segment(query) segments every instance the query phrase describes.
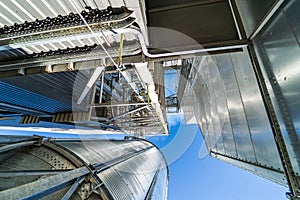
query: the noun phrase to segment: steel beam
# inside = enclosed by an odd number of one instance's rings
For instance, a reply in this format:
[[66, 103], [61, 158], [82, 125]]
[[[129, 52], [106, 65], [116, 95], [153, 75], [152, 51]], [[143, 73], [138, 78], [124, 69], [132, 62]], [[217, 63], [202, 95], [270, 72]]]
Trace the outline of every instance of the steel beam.
[[237, 32], [240, 40], [242, 39], [242, 37], [239, 25], [237, 19], [236, 13], [234, 11], [232, 3], [232, 0], [228, 0], [228, 1], [230, 8], [232, 14], [236, 29]]
[[106, 107], [115, 107], [130, 106], [145, 105], [149, 104], [145, 102], [137, 101], [139, 102], [118, 102], [108, 103], [92, 104], [87, 106], [89, 107], [93, 107], [97, 108]]
[[8, 177], [25, 176], [36, 176], [49, 175], [53, 175], [58, 174], [64, 172], [70, 171], [72, 169], [63, 169], [59, 170], [27, 170], [9, 171], [0, 171], [0, 177]]
[[62, 198], [61, 200], [69, 200], [70, 198], [81, 183], [85, 180], [86, 176], [82, 176], [84, 177], [77, 178], [77, 179], [67, 192]]
[[122, 117], [130, 114], [138, 111], [144, 109], [148, 107], [148, 105], [140, 107], [139, 108], [133, 109], [125, 113], [119, 115], [110, 119], [110, 121], [112, 121], [118, 119]]
[[99, 66], [101, 67], [96, 67], [96, 68], [90, 79], [87, 84], [79, 98], [78, 97], [77, 104], [81, 104], [84, 98], [85, 98], [89, 91], [95, 83], [98, 78], [104, 69], [105, 67], [103, 66]]
[[73, 170], [56, 175], [41, 179], [38, 180], [30, 183], [19, 186], [20, 187], [13, 188], [6, 190], [0, 192], [0, 196], [4, 199], [27, 199], [25, 200], [34, 199], [40, 199], [50, 194], [60, 190], [68, 186], [74, 182], [77, 178], [88, 174], [91, 173], [89, 169], [85, 167], [81, 167]]

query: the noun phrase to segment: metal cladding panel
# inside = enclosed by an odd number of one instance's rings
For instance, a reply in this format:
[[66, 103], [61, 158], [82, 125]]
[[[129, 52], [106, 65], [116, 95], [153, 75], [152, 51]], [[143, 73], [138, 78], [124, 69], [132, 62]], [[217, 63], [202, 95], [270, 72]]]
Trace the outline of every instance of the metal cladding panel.
[[213, 107], [212, 115], [213, 119], [212, 118], [215, 137], [217, 140], [217, 145], [218, 151], [223, 152], [227, 152], [224, 148], [222, 129], [222, 125], [224, 120], [224, 114], [227, 111], [225, 101], [224, 102], [225, 96], [224, 89], [221, 81], [221, 77], [217, 67], [216, 66], [216, 61], [214, 56], [212, 56], [211, 59], [206, 59], [209, 72], [209, 79], [207, 79], [211, 82], [207, 84], [211, 87], [209, 89], [211, 93], [211, 97], [215, 102], [212, 103]]
[[[214, 73], [210, 74], [215, 77], [215, 83], [212, 89], [215, 93], [215, 97], [213, 98], [217, 99], [216, 102], [218, 108], [219, 122], [220, 123], [218, 129], [219, 139], [219, 143], [223, 143], [224, 149], [223, 153], [224, 152], [229, 155], [236, 155], [236, 146], [235, 141], [233, 137], [232, 124], [231, 126], [230, 118], [228, 110], [228, 102], [226, 98], [226, 91], [224, 79], [222, 82], [222, 75], [221, 70], [226, 70], [226, 67], [220, 69], [220, 67], [218, 70], [218, 59], [216, 59], [220, 57], [215, 56], [211, 56], [210, 62], [210, 68], [214, 68]], [[197, 97], [201, 99], [201, 96]], [[202, 84], [206, 84], [205, 82]], [[220, 150], [217, 151], [221, 152]], [[199, 81], [202, 82], [202, 80]]]
[[25, 57], [27, 56], [27, 53], [24, 51], [20, 49], [16, 49], [8, 48], [6, 50], [2, 50], [2, 52], [0, 49], [0, 62], [3, 61], [12, 60], [22, 57], [20, 58]]
[[[20, 99], [27, 99], [27, 104], [23, 104], [13, 103], [19, 99], [15, 97], [13, 101], [8, 99], [2, 102], [10, 103], [27, 107], [29, 103], [35, 104], [27, 108], [34, 108], [43, 111], [52, 113], [61, 112], [82, 111], [86, 111], [86, 107], [72, 103], [80, 96], [91, 75], [91, 70], [83, 70], [81, 71], [76, 71], [60, 72], [50, 73], [34, 74], [23, 76], [15, 76], [3, 78], [0, 78], [0, 81], [5, 82], [6, 85], [10, 85], [11, 89], [11, 93], [1, 93], [0, 97], [1, 96], [5, 97], [10, 95], [14, 95], [14, 93], [22, 92], [23, 97]], [[85, 99], [83, 103], [89, 103], [90, 99], [90, 92]], [[32, 95], [41, 97], [36, 100]], [[46, 99], [41, 102], [41, 98]], [[14, 88], [14, 92], [13, 92], [12, 88]]]
[[84, 141], [72, 142], [66, 142], [60, 141], [54, 142], [57, 144], [71, 151], [81, 158], [85, 162], [88, 164], [94, 164], [109, 161], [117, 157], [119, 157], [127, 153], [131, 153], [140, 150], [144, 149], [150, 146], [150, 144], [146, 142], [136, 141], [127, 141], [101, 140], [93, 141], [91, 140], [82, 140]]
[[245, 114], [242, 99], [241, 99], [239, 87], [236, 78], [235, 72], [229, 55], [221, 55], [217, 57], [218, 65], [219, 70], [220, 68], [220, 73], [224, 82], [225, 90], [227, 101], [228, 111], [230, 118], [231, 123], [237, 150], [238, 156], [244, 159], [250, 160], [254, 162], [256, 161], [255, 156], [247, 123], [246, 115]]
[[254, 42], [260, 63], [266, 83], [275, 111], [287, 148], [293, 168], [297, 176], [300, 172], [300, 91], [300, 78], [299, 80], [300, 72], [299, 68], [300, 62], [300, 51], [299, 44], [300, 37], [299, 20], [300, 16], [299, 12], [300, 6], [300, 2], [296, 0], [287, 1], [278, 12], [274, 16], [271, 20], [257, 37]]
[[[202, 132], [204, 138], [209, 151], [222, 155], [227, 158], [235, 160], [234, 164], [245, 169], [243, 162], [247, 164], [247, 170], [251, 171], [263, 177], [275, 180], [282, 180], [277, 177], [272, 177], [272, 173], [266, 173], [275, 169], [281, 174], [283, 169], [267, 114], [249, 56], [247, 49], [243, 48], [240, 52], [222, 54], [213, 56], [204, 56], [200, 63], [195, 59], [192, 61], [193, 65], [199, 71], [191, 70], [189, 82], [186, 86], [186, 91], [183, 98], [183, 112], [187, 106], [189, 114], [192, 106], [194, 108], [193, 112]], [[204, 104], [199, 106], [194, 104]]]
[[268, 13], [269, 11], [272, 7], [278, 0], [263, 0], [265, 1], [259, 0], [235, 0], [237, 6], [244, 25], [245, 30], [248, 38], [249, 37], [250, 37], [253, 32], [257, 29], [261, 22]]
[[9, 84], [0, 81], [1, 94], [0, 95], [0, 102], [28, 108], [49, 113], [62, 112], [66, 112], [72, 110], [72, 106], [53, 99], [51, 99], [36, 93], [34, 93], [16, 86]]
[[[238, 39], [238, 35], [236, 29], [228, 1], [224, 0], [219, 0], [201, 1], [191, 0], [188, 2], [180, 1], [153, 1], [148, 1], [149, 7], [148, 13], [149, 17], [148, 27], [158, 27], [170, 29], [184, 34], [192, 38], [200, 44], [229, 41]], [[173, 37], [156, 37], [150, 33], [149, 36], [151, 44], [155, 47], [161, 47], [162, 44], [167, 45], [164, 47], [177, 47], [180, 45], [190, 45], [192, 44], [187, 44], [173, 35]]]
[[168, 184], [168, 172], [166, 167], [162, 167], [159, 172], [157, 176], [157, 178], [156, 185], [154, 189], [147, 199], [148, 200], [156, 200], [160, 199], [163, 200], [167, 200], [167, 196], [168, 188], [166, 187]]
[[208, 104], [206, 98], [207, 95], [202, 95], [206, 93], [207, 93], [207, 88], [203, 79], [200, 73], [197, 73], [196, 79], [198, 80], [199, 84], [195, 84], [195, 91], [199, 91], [196, 93], [195, 99], [196, 98], [198, 103], [194, 106], [198, 107], [199, 111], [196, 111], [196, 118], [199, 119], [199, 122], [198, 122], [205, 140], [207, 146], [209, 150], [210, 148], [208, 147], [212, 146], [210, 141], [209, 126], [206, 113], [209, 108], [207, 105]]
[[253, 69], [251, 63], [250, 59], [247, 53], [236, 53], [230, 55], [235, 72], [240, 92], [244, 107], [244, 111], [247, 119], [247, 124], [249, 132], [253, 146], [256, 158], [256, 162], [262, 165], [267, 165], [272, 167], [279, 168], [283, 170], [280, 159], [276, 149], [276, 145], [270, 124], [270, 123], [266, 115], [266, 111], [264, 105], [258, 86]]
[[152, 148], [152, 149], [142, 153], [115, 166], [106, 170], [98, 175], [114, 199], [119, 199], [117, 200], [126, 199], [145, 199], [146, 196], [157, 170], [159, 170], [160, 162], [164, 162], [161, 154], [156, 148]]

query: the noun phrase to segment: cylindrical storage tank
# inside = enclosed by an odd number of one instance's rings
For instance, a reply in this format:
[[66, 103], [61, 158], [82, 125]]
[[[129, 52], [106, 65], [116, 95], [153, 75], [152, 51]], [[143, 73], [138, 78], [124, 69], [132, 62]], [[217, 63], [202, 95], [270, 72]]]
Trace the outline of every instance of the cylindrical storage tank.
[[0, 198], [3, 199], [106, 199], [135, 199], [139, 200], [144, 199], [167, 199], [167, 190], [169, 173], [166, 161], [163, 155], [157, 147], [147, 141], [138, 139], [116, 140], [99, 140], [85, 139], [81, 140], [71, 139], [52, 139], [50, 140], [37, 137], [22, 137], [1, 136], [0, 159]]

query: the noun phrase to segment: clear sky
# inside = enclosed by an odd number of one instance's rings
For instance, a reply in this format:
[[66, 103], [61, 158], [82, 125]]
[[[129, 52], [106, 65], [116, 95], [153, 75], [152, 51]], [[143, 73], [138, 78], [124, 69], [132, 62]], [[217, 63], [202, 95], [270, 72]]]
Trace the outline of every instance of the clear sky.
[[202, 159], [199, 158], [199, 154], [200, 148], [203, 143], [201, 133], [196, 125], [183, 125], [179, 117], [171, 117], [170, 130], [170, 137], [153, 137], [148, 139], [160, 147], [161, 147], [167, 158], [170, 163], [169, 167], [170, 171], [169, 196], [169, 200], [254, 200], [285, 200], [285, 193], [288, 189], [272, 182], [259, 177], [248, 172], [226, 163], [207, 156]]

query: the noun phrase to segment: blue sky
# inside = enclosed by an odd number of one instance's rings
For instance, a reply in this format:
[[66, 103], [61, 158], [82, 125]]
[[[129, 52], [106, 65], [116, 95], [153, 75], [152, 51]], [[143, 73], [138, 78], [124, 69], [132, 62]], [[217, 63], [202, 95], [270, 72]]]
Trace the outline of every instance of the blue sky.
[[169, 166], [170, 172], [169, 195], [169, 200], [242, 200], [285, 200], [285, 193], [288, 189], [272, 182], [259, 177], [236, 167], [208, 156], [202, 159], [199, 158], [199, 153], [203, 140], [200, 131], [196, 125], [184, 125], [178, 116], [173, 116], [172, 118], [173, 123], [170, 123], [170, 137], [153, 137], [148, 139], [160, 147], [161, 147], [166, 156], [168, 161], [171, 162]]

